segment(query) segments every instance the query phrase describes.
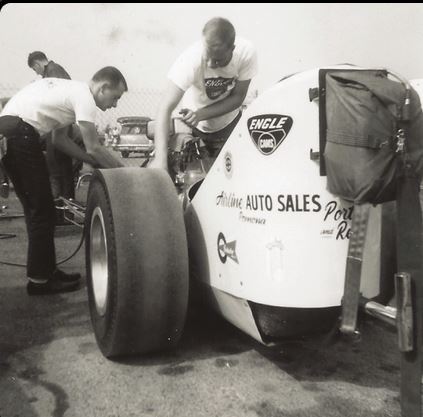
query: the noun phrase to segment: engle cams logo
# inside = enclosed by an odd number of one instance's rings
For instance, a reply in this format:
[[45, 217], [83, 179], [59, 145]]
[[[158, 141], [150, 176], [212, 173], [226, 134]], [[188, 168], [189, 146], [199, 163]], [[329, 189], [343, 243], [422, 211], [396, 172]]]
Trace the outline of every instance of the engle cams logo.
[[275, 114], [266, 114], [264, 115], [259, 115], [249, 118], [247, 122], [247, 126], [251, 137], [254, 143], [260, 152], [265, 155], [269, 155], [274, 152], [287, 136], [292, 126], [293, 122], [292, 118], [290, 116]]
[[229, 87], [233, 84], [234, 78], [215, 77], [217, 78], [208, 78], [204, 79], [204, 85], [208, 98], [213, 100], [216, 99], [228, 91]]

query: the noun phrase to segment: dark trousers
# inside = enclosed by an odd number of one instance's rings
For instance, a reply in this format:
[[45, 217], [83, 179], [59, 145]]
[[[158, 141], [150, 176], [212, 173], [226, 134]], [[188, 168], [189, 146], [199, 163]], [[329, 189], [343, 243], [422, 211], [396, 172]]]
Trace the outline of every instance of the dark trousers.
[[196, 128], [193, 129], [193, 135], [200, 138], [204, 143], [210, 157], [217, 158], [218, 155], [223, 146], [231, 134], [238, 122], [241, 117], [242, 113], [241, 110], [233, 121], [228, 125], [224, 128], [218, 131], [214, 132], [207, 133], [203, 132]]
[[39, 135], [34, 128], [17, 117], [13, 116], [2, 116], [0, 120], [0, 131], [7, 139], [7, 152], [2, 161], [8, 175], [14, 186], [16, 194], [22, 204], [25, 216], [28, 238], [27, 269], [27, 276], [34, 278], [48, 278], [55, 269], [56, 261], [54, 239], [55, 210], [46, 162], [39, 141]]

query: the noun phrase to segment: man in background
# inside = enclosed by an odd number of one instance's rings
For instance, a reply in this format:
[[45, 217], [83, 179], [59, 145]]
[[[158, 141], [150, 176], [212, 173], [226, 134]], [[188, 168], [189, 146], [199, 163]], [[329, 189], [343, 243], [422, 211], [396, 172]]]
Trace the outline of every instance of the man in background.
[[68, 79], [72, 79], [63, 67], [53, 61], [49, 60], [43, 52], [39, 51], [35, 51], [30, 53], [28, 57], [28, 66], [32, 69], [39, 75], [43, 78], [50, 77]]
[[[56, 199], [63, 197], [67, 199], [73, 199], [75, 196], [73, 159], [53, 146], [52, 141], [52, 135], [49, 134], [41, 139], [45, 140], [46, 158], [50, 177], [50, 181], [52, 188], [53, 198]], [[67, 71], [60, 65], [51, 60], [41, 51], [34, 51], [29, 54], [28, 59], [28, 66], [43, 78], [51, 78], [72, 79]], [[56, 210], [56, 222], [58, 225], [67, 224], [64, 220], [63, 210]], [[68, 135], [71, 139], [75, 139], [74, 128], [70, 125]]]

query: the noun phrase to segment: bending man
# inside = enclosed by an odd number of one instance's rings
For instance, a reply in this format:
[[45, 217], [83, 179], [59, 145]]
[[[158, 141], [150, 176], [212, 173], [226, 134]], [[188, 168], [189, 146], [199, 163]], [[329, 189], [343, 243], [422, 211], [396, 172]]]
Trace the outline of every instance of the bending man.
[[256, 75], [257, 69], [257, 59], [255, 50], [250, 42], [236, 36], [234, 27], [229, 21], [223, 18], [214, 18], [207, 22], [203, 29], [203, 39], [192, 46], [181, 55], [173, 65], [168, 74], [168, 83], [164, 98], [158, 112], [155, 131], [155, 137], [156, 155], [149, 167], [167, 169], [167, 163], [169, 128], [172, 113], [183, 97], [185, 107], [181, 112], [183, 121], [193, 128], [193, 135], [201, 138], [205, 145], [210, 157], [215, 158], [231, 133], [241, 116], [241, 106], [246, 96], [252, 77]]
[[[28, 242], [27, 275], [28, 279], [27, 290], [29, 295], [71, 291], [77, 289], [80, 274], [67, 274], [57, 269], [54, 240], [55, 210], [46, 162], [42, 152], [39, 140], [41, 136], [53, 131], [52, 139], [54, 146], [71, 157], [99, 167], [108, 168], [123, 166], [121, 160], [110, 153], [100, 144], [95, 127], [96, 107], [104, 111], [117, 105], [118, 100], [127, 89], [126, 81], [120, 71], [113, 67], [106, 67], [97, 72], [88, 84], [78, 81], [54, 78], [46, 78], [36, 81], [25, 87], [10, 99], [0, 115], [0, 134], [6, 138], [6, 154], [2, 157], [2, 162], [15, 188], [16, 193], [23, 206], [27, 228]], [[83, 150], [68, 137], [69, 126], [76, 121], [79, 126], [87, 152]]]

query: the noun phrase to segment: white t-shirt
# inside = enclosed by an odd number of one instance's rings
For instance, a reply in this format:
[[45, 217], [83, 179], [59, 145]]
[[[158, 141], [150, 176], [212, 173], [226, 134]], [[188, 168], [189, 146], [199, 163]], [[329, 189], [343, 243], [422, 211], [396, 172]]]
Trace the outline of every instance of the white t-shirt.
[[1, 113], [1, 116], [8, 115], [18, 116], [37, 130], [41, 136], [57, 128], [68, 126], [78, 121], [82, 121], [95, 122], [97, 108], [93, 97], [90, 91], [88, 84], [81, 82], [72, 80], [53, 78], [46, 78], [36, 81], [25, 87], [12, 97], [8, 102]]
[[[225, 99], [230, 93], [235, 86], [237, 80], [241, 81], [253, 79], [257, 72], [257, 55], [252, 43], [244, 39], [237, 37], [235, 41], [235, 47], [232, 58], [227, 66], [213, 69], [208, 67], [203, 56], [203, 45], [201, 41], [197, 42], [189, 48], [175, 61], [168, 74], [168, 78], [180, 88], [186, 92], [183, 99], [183, 106], [195, 110]], [[232, 122], [239, 112], [239, 108], [226, 114], [210, 119], [202, 121], [196, 127], [205, 132], [214, 132], [222, 129]]]

